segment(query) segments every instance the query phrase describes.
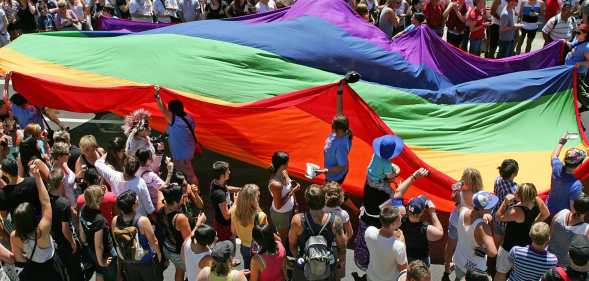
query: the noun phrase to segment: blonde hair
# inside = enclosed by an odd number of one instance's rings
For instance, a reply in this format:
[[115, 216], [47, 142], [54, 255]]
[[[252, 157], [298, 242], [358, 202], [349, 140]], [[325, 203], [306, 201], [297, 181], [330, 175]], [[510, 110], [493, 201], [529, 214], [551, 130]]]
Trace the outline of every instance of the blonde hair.
[[324, 187], [326, 200], [325, 205], [328, 207], [335, 207], [340, 206], [344, 199], [344, 194], [342, 189], [340, 185], [336, 182], [328, 182]]
[[40, 125], [35, 123], [29, 123], [25, 128], [23, 131], [23, 135], [25, 138], [29, 136], [33, 136], [34, 139], [40, 138], [42, 133], [42, 129]]
[[92, 135], [85, 135], [80, 139], [79, 144], [79, 146], [81, 151], [84, 151], [88, 149], [96, 149], [98, 146], [97, 142], [94, 136]]
[[236, 202], [236, 206], [234, 211], [238, 221], [242, 226], [246, 226], [250, 225], [254, 223], [255, 215], [260, 209], [258, 199], [259, 194], [260, 194], [258, 185], [252, 184], [246, 184], [240, 191], [237, 198]]
[[530, 229], [529, 233], [530, 239], [531, 237], [532, 242], [538, 245], [543, 245], [547, 243], [549, 241], [550, 237], [550, 228], [548, 224], [544, 222], [535, 222]]
[[522, 203], [530, 203], [535, 201], [537, 196], [537, 190], [534, 184], [530, 183], [523, 183], [518, 186], [516, 190], [516, 194], [517, 194]]
[[95, 185], [88, 187], [84, 192], [85, 206], [92, 209], [99, 209], [98, 199], [103, 197], [104, 195], [104, 191], [101, 186]]
[[480, 192], [483, 188], [483, 183], [481, 174], [477, 169], [473, 168], [466, 168], [463, 173], [461, 179], [464, 183], [466, 185], [470, 187], [472, 192], [473, 193]]

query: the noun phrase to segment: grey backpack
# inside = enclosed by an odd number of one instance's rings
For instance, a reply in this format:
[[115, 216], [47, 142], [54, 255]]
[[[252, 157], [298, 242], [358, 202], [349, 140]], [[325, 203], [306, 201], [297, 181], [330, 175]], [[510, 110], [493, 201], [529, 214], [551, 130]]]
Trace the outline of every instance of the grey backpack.
[[330, 214], [327, 223], [323, 224], [319, 232], [315, 234], [309, 221], [310, 217], [303, 213], [303, 218], [310, 234], [310, 235], [305, 244], [303, 258], [305, 262], [304, 267], [304, 275], [306, 279], [310, 281], [323, 280], [329, 278], [334, 272], [334, 266], [336, 259], [334, 254], [334, 250], [327, 240], [322, 234], [325, 229], [333, 224], [334, 219], [334, 215]]

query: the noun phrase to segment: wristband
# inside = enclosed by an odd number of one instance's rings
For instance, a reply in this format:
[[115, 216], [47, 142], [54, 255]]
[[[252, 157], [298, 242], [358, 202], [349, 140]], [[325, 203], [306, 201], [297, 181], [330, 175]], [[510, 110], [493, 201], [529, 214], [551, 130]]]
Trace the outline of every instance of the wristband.
[[563, 145], [566, 144], [567, 140], [565, 139], [560, 139], [559, 142], [559, 144]]

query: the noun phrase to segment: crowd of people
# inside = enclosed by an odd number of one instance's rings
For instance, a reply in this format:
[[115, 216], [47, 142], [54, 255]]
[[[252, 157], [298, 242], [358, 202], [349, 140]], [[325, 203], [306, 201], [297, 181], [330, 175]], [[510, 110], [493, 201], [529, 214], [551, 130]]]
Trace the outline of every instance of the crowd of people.
[[1, 0], [0, 5], [0, 46], [4, 46], [22, 34], [38, 32], [63, 31], [72, 31], [81, 30], [90, 31], [100, 29], [99, 17], [113, 17], [144, 22], [167, 23], [177, 23], [208, 19], [221, 19], [271, 11], [291, 4], [290, 0], [237, 0], [231, 1], [217, 0], [99, 0]]
[[[65, 127], [51, 109], [31, 105], [23, 95], [16, 93], [9, 97], [6, 83], [0, 114], [0, 280], [49, 280], [62, 281], [90, 280], [94, 275], [97, 281], [163, 281], [166, 267], [174, 270], [174, 281], [237, 280], [339, 280], [352, 276], [355, 280], [388, 281], [404, 280], [427, 281], [432, 279], [430, 243], [445, 238], [443, 280], [470, 281], [494, 280], [533, 281], [576, 281], [589, 279], [589, 224], [585, 221], [589, 210], [589, 196], [584, 194], [582, 184], [574, 175], [574, 170], [587, 158], [584, 150], [569, 148], [561, 155], [569, 137], [567, 132], [559, 139], [551, 158], [551, 188], [546, 200], [542, 199], [533, 183], [516, 183], [519, 167], [517, 160], [507, 159], [500, 164], [493, 192], [484, 191], [481, 172], [474, 168], [466, 168], [460, 180], [451, 187], [455, 207], [445, 228], [438, 216], [435, 204], [424, 195], [404, 198], [413, 184], [429, 176], [428, 169], [420, 168], [399, 180], [400, 167], [392, 163], [404, 148], [403, 140], [397, 136], [385, 135], [372, 140], [373, 154], [368, 166], [361, 207], [357, 207], [341, 188], [350, 168], [348, 155], [354, 140], [348, 119], [339, 112], [332, 120], [332, 131], [325, 139], [323, 167], [314, 168], [312, 173], [325, 174], [325, 183], [304, 187], [289, 175], [289, 153], [279, 150], [272, 155], [266, 187], [253, 184], [230, 186], [232, 172], [229, 163], [217, 160], [206, 167], [192, 167], [193, 159], [203, 153], [194, 130], [198, 123], [187, 113], [179, 100], [163, 102], [156, 87], [154, 99], [167, 123], [167, 138], [151, 137], [151, 113], [140, 108], [128, 115], [122, 128], [123, 137], [116, 137], [101, 147], [94, 135], [85, 135], [74, 145]], [[207, 184], [197, 177], [195, 170], [209, 169], [212, 179]], [[261, 192], [267, 192], [272, 200], [268, 207], [260, 202]], [[354, 249], [354, 260], [346, 260], [346, 249]], [[61, 128], [53, 132], [46, 119]], [[353, 262], [358, 271], [349, 272]]]
[[486, 58], [502, 58], [531, 51], [532, 45], [537, 33], [541, 30], [545, 45], [553, 41], [564, 40], [570, 41], [573, 45], [575, 31], [583, 32], [589, 30], [588, 26], [578, 24], [587, 23], [582, 17], [583, 13], [589, 12], [589, 6], [583, 1], [552, 1], [550, 5], [546, 5], [543, 0], [493, 0], [489, 8], [485, 0], [385, 0], [384, 4], [376, 1], [363, 0], [358, 3], [353, 2], [356, 11], [367, 20], [375, 24], [386, 34], [393, 39], [398, 36], [409, 31], [422, 24], [426, 25], [440, 37], [445, 37], [448, 43], [479, 57], [484, 52]]

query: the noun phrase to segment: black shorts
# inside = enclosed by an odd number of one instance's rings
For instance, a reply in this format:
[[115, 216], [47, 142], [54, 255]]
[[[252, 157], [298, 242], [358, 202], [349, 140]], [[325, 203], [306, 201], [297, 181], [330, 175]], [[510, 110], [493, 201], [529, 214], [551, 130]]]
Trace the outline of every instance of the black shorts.
[[527, 36], [532, 39], [529, 40], [533, 40], [535, 37], [538, 29], [529, 30], [521, 28], [521, 34], [522, 38], [526, 36]]

